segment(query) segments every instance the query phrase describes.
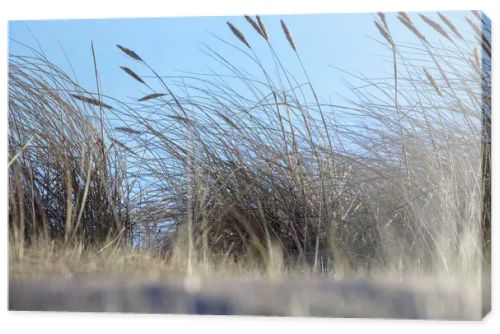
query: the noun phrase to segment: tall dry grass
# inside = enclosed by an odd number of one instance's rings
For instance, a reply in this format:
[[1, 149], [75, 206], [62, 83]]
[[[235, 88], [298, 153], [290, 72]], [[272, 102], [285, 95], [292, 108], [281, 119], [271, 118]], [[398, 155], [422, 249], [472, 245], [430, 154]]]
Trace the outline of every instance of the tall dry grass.
[[78, 242], [85, 244], [100, 243], [110, 239], [130, 240], [133, 233], [127, 205], [127, 198], [125, 161], [114, 140], [105, 112], [112, 107], [103, 102], [103, 97], [85, 90], [72, 80], [69, 76], [47, 60], [40, 52], [28, 57], [10, 55], [9, 62], [9, 224], [10, 239], [16, 246], [21, 256], [23, 248], [41, 240], [54, 240], [66, 244]]
[[[292, 29], [281, 19], [282, 36], [270, 36], [264, 18], [247, 16], [243, 22], [227, 22], [232, 39], [221, 40], [226, 47], [238, 49], [249, 67], [239, 68], [221, 52], [207, 46], [206, 53], [226, 70], [215, 73], [176, 77], [159, 75], [138, 50], [116, 45], [129, 59], [121, 68], [126, 76], [148, 94], [125, 103], [85, 91], [43, 58], [10, 57], [10, 87], [10, 220], [12, 239], [21, 243], [40, 233], [65, 240], [78, 236], [91, 241], [126, 237], [142, 247], [155, 249], [170, 261], [183, 263], [188, 273], [201, 263], [245, 262], [264, 267], [310, 267], [314, 273], [348, 273], [358, 270], [476, 275], [480, 269], [489, 240], [489, 160], [491, 100], [489, 24], [483, 15], [465, 17], [472, 31], [459, 31], [452, 19], [441, 13], [435, 17], [401, 14], [376, 16], [375, 23], [393, 70], [384, 80], [351, 76], [352, 97], [341, 105], [325, 103], [317, 93], [300, 56], [300, 41], [294, 40]], [[400, 42], [391, 33], [397, 23], [416, 36], [414, 41]], [[277, 51], [271, 40], [285, 37], [291, 49]], [[284, 61], [283, 52], [294, 54], [296, 65]], [[269, 49], [267, 55], [258, 54], [256, 42]], [[114, 123], [111, 127], [106, 115], [113, 115]]]

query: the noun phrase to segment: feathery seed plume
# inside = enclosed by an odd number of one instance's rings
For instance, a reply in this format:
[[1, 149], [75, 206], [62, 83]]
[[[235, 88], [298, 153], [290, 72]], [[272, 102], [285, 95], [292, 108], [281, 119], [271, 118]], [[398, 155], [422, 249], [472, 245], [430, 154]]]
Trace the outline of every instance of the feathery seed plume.
[[242, 32], [237, 29], [231, 22], [228, 21], [226, 22], [229, 27], [234, 35], [244, 44], [249, 48], [251, 48], [245, 37]]
[[281, 21], [281, 25], [285, 35], [290, 45], [294, 51], [296, 51], [296, 47], [294, 41], [290, 32], [286, 24], [283, 20], [279, 20]]
[[130, 57], [136, 60], [143, 62], [142, 58], [141, 57], [140, 58], [138, 54], [131, 50], [118, 44], [116, 46], [123, 52]]
[[432, 86], [438, 95], [442, 96], [442, 93], [440, 88], [434, 79], [431, 75], [427, 70], [426, 68], [423, 68], [425, 74], [429, 82]]
[[451, 41], [452, 41], [450, 37], [439, 24], [426, 16], [422, 14], [419, 14], [419, 15], [423, 21], [436, 31], [447, 39]]
[[74, 98], [83, 102], [97, 106], [103, 107], [108, 109], [112, 109], [112, 107], [97, 99], [80, 95], [72, 94], [71, 94]]
[[268, 42], [269, 40], [269, 36], [266, 29], [264, 24], [261, 18], [257, 14], [256, 18], [263, 36]]
[[138, 75], [129, 68], [124, 66], [120, 66], [120, 68], [130, 76], [136, 80], [144, 84], [146, 84]]
[[459, 32], [455, 26], [447, 17], [442, 14], [438, 12], [438, 15], [439, 17], [443, 22], [456, 36], [463, 40], [463, 37]]
[[392, 38], [386, 29], [380, 25], [380, 23], [376, 21], [374, 21], [374, 23], [377, 28], [383, 37], [393, 46], [395, 45], [393, 40]]

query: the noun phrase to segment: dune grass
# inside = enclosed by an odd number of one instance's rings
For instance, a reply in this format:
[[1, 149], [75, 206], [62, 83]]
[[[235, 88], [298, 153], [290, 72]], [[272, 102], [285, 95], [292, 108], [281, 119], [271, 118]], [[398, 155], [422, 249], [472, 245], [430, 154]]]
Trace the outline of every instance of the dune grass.
[[[300, 41], [294, 41], [292, 28], [282, 19], [283, 37], [290, 43], [290, 50], [275, 50], [267, 31], [265, 19], [246, 17], [247, 30], [230, 21], [227, 25], [235, 40], [222, 41], [226, 47], [237, 48], [254, 68], [250, 70], [236, 67], [220, 52], [207, 46], [206, 53], [226, 68], [226, 73], [180, 77], [163, 77], [135, 50], [116, 45], [131, 61], [121, 67], [131, 84], [150, 91], [134, 101], [119, 101], [101, 93], [96, 53], [92, 47], [96, 85], [94, 92], [84, 89], [37, 51], [31, 57], [9, 56], [9, 189], [10, 274], [14, 277], [39, 277], [46, 274], [69, 276], [80, 273], [106, 273], [154, 275], [189, 274], [203, 270], [244, 273], [304, 273], [320, 275], [346, 275], [358, 273], [427, 274], [480, 278], [482, 267], [489, 264], [489, 176], [491, 92], [490, 73], [491, 48], [485, 16], [470, 15], [471, 33], [459, 32], [445, 15], [438, 14], [441, 24], [427, 16], [398, 13], [399, 22], [415, 35], [416, 40], [404, 43], [394, 39], [386, 16], [380, 13], [374, 21], [394, 71], [386, 78], [377, 80], [352, 75], [350, 83], [357, 98], [338, 104], [325, 103], [318, 96], [300, 56]], [[274, 66], [268, 69], [253, 47], [254, 43], [265, 43]], [[293, 52], [300, 71], [291, 73], [279, 54], [283, 52]], [[421, 32], [420, 23], [432, 29], [427, 37]]]

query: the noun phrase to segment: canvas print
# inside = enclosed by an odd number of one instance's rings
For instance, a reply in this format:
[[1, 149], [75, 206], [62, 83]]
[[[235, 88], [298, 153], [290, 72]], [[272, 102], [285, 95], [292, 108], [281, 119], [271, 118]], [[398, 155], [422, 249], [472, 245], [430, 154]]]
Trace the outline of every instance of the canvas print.
[[19, 21], [9, 21], [8, 132], [9, 310], [324, 317], [480, 320], [490, 311], [490, 269], [491, 28], [489, 18], [479, 10], [466, 11], [272, 15]]

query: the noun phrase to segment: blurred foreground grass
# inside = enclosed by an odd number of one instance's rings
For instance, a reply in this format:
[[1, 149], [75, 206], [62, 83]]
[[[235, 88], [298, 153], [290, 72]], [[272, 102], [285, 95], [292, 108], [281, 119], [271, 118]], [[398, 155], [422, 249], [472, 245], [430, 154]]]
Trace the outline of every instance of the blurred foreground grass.
[[434, 319], [457, 319], [476, 320], [481, 319], [481, 290], [477, 283], [449, 277], [424, 276], [420, 275], [402, 277], [388, 273], [359, 273], [346, 276], [329, 272], [321, 276], [312, 274], [307, 268], [264, 268], [247, 264], [227, 263], [196, 263], [189, 273], [183, 260], [174, 258], [167, 260], [159, 254], [110, 246], [105, 249], [85, 249], [75, 246], [69, 247], [41, 244], [24, 250], [22, 259], [11, 248], [10, 259], [9, 310], [160, 313], [288, 316], [345, 317]]

